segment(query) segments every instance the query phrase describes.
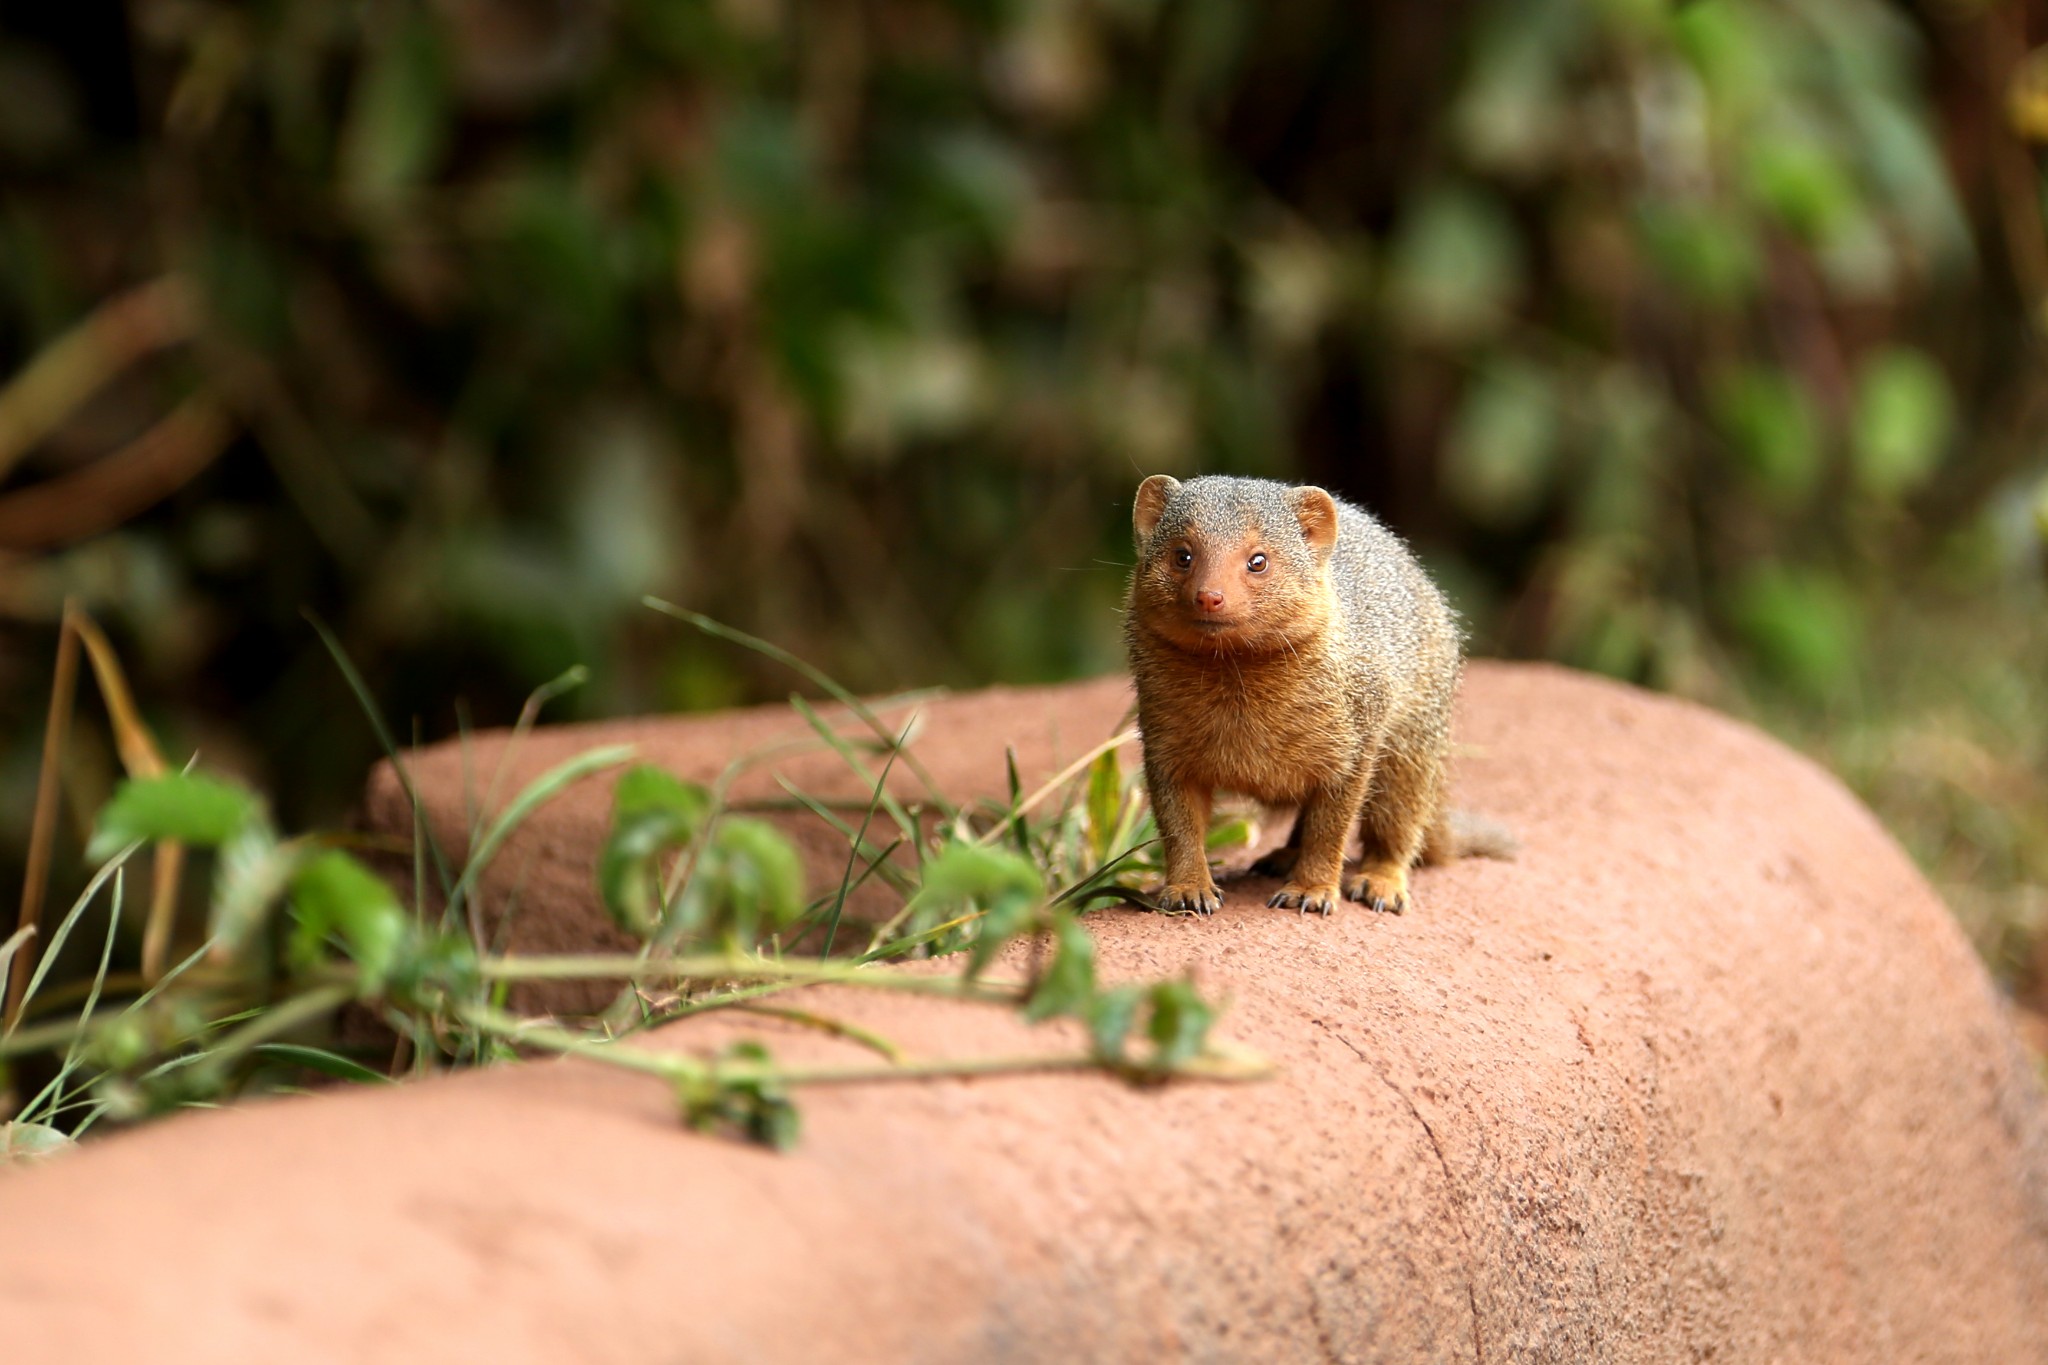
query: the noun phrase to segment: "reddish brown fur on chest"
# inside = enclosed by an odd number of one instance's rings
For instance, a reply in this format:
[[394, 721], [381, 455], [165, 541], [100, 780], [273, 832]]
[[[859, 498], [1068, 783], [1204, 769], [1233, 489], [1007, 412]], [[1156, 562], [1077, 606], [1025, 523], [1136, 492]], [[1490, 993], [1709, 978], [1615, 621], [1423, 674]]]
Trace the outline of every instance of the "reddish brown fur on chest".
[[1157, 644], [1133, 650], [1141, 727], [1149, 759], [1164, 774], [1191, 785], [1237, 791], [1274, 804], [1296, 804], [1311, 791], [1338, 781], [1361, 760], [1365, 737], [1342, 674], [1314, 650], [1266, 656], [1200, 656]]

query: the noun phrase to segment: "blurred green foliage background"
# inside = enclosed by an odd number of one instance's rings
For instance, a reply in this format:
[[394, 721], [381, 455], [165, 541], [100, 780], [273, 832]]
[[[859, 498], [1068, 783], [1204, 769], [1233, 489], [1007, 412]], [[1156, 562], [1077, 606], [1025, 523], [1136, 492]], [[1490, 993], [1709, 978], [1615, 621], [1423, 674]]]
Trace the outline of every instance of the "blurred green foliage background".
[[[654, 591], [790, 646], [861, 689], [1065, 678], [1116, 669], [1130, 490], [1144, 472], [1234, 471], [1316, 481], [1371, 505], [1418, 544], [1467, 615], [1477, 651], [1561, 659], [1756, 716], [1844, 772], [1922, 859], [2002, 977], [2037, 999], [2048, 973], [2048, 630], [2042, 609], [2048, 509], [2048, 238], [2038, 140], [2048, 138], [2048, 15], [2040, 5], [1955, 0], [1448, 0], [1438, 5], [1228, 0], [73, 0], [0, 17], [0, 772], [0, 847], [19, 870], [61, 602], [74, 595], [110, 629], [167, 744], [272, 790], [288, 828], [346, 813], [376, 744], [300, 611], [333, 621], [394, 722], [426, 738], [510, 720], [529, 689], [581, 661], [594, 676], [555, 716], [709, 707], [781, 695], [787, 682], [757, 660], [679, 633], [637, 604]], [[89, 704], [67, 767], [68, 860], [117, 768]]]

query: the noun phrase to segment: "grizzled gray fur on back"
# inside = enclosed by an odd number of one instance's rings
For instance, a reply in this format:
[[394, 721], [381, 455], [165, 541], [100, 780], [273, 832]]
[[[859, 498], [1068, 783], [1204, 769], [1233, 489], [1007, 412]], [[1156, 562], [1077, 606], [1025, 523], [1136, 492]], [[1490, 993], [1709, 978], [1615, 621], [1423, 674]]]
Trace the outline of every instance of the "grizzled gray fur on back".
[[[1342, 626], [1361, 650], [1370, 650], [1390, 665], [1413, 664], [1416, 671], [1442, 673], [1447, 652], [1453, 676], [1462, 639], [1455, 614], [1402, 539], [1362, 508], [1339, 497], [1338, 542], [1332, 556], [1331, 576], [1342, 614]], [[1256, 530], [1269, 554], [1285, 559], [1287, 568], [1297, 574], [1313, 573], [1315, 556], [1303, 537], [1287, 496], [1293, 486], [1272, 480], [1224, 475], [1206, 475], [1184, 480], [1168, 502], [1150, 544], [1166, 542], [1193, 531], [1212, 535]]]

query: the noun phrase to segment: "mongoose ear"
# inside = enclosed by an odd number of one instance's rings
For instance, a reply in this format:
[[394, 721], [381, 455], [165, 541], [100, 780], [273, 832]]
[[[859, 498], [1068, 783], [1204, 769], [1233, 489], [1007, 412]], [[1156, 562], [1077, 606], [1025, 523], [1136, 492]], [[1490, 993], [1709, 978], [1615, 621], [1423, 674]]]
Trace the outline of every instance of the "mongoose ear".
[[1320, 487], [1304, 486], [1292, 490], [1290, 499], [1304, 539], [1317, 553], [1326, 554], [1335, 546], [1338, 533], [1338, 514], [1335, 500]]
[[1176, 479], [1165, 475], [1153, 475], [1142, 481], [1137, 490], [1133, 510], [1133, 523], [1136, 541], [1141, 546], [1148, 542], [1159, 522], [1172, 495], [1179, 490], [1180, 484]]

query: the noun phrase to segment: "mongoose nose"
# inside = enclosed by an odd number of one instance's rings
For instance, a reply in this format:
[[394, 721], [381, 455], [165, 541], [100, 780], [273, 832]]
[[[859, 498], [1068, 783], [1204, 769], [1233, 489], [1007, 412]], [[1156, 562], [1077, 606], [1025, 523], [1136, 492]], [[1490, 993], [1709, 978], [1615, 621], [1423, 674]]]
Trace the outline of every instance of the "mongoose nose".
[[1224, 596], [1222, 592], [1211, 589], [1198, 590], [1195, 595], [1197, 604], [1201, 611], [1214, 613], [1221, 610], [1224, 605]]

